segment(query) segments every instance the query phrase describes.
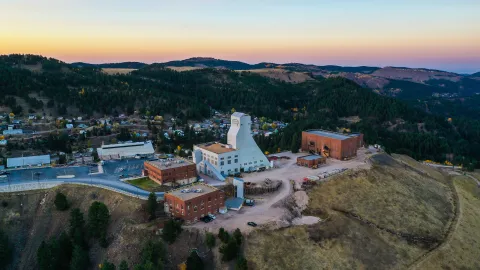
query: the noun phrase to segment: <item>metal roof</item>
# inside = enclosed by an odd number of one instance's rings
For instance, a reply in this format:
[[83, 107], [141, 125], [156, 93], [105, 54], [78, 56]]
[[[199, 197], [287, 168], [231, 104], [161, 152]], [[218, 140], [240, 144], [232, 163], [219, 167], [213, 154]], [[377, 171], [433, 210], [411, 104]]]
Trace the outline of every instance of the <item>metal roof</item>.
[[323, 158], [322, 156], [318, 155], [309, 155], [307, 156], [298, 157], [305, 160], [314, 160]]
[[195, 164], [187, 160], [178, 158], [171, 158], [169, 159], [150, 161], [146, 161], [146, 163], [148, 163], [161, 170], [163, 169], [167, 169], [181, 167], [190, 165]]
[[[218, 190], [218, 189], [212, 186], [204, 184], [199, 183], [188, 186], [185, 186], [165, 193], [165, 194], [169, 194], [178, 198], [184, 201], [211, 193]], [[201, 190], [201, 192], [194, 192], [197, 190]]]
[[338, 133], [334, 132], [327, 131], [321, 130], [308, 130], [305, 132], [312, 134], [330, 138], [334, 139], [343, 140], [353, 137], [351, 135]]
[[40, 156], [30, 156], [26, 157], [10, 158], [7, 159], [7, 168], [18, 167], [36, 165], [50, 164], [51, 160], [49, 155], [42, 155]]
[[241, 117], [247, 115], [247, 114], [240, 112], [235, 112], [231, 115], [237, 117]]
[[244, 200], [241, 198], [228, 198], [225, 202], [225, 207], [226, 205], [227, 209], [238, 210], [242, 207]]
[[128, 143], [122, 144], [104, 145], [98, 149], [97, 147], [97, 152], [100, 157], [112, 156], [119, 157], [129, 157], [137, 155], [149, 155], [154, 154], [154, 150], [153, 146], [151, 142], [140, 142], [138, 143]]

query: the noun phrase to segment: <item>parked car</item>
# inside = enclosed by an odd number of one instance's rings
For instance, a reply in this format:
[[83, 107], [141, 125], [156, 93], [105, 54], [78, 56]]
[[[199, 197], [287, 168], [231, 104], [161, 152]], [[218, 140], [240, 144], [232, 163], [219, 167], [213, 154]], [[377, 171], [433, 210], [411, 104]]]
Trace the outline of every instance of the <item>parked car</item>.
[[212, 214], [208, 214], [208, 218], [209, 217], [213, 220], [217, 219], [216, 218], [216, 216]]
[[208, 223], [212, 221], [212, 220], [209, 216], [205, 216], [201, 218], [200, 219], [200, 220], [206, 223]]
[[174, 220], [175, 221], [182, 224], [184, 223], [184, 220], [181, 218], [175, 217]]
[[254, 227], [255, 227], [258, 225], [254, 222], [247, 222], [247, 225]]

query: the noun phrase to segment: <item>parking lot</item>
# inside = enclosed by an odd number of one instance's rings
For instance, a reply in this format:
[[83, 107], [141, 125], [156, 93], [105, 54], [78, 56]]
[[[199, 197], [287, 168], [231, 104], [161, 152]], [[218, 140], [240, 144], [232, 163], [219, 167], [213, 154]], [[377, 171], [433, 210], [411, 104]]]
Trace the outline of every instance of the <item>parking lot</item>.
[[110, 161], [104, 162], [103, 169], [105, 174], [117, 177], [130, 177], [141, 176], [145, 159], [130, 159], [132, 160]]
[[71, 176], [74, 178], [93, 178], [117, 181], [122, 177], [128, 177], [141, 176], [143, 167], [144, 159], [135, 159], [133, 160], [109, 161], [104, 163], [103, 168], [103, 173], [98, 174], [98, 167], [94, 166], [76, 166], [54, 167], [48, 167], [38, 168], [34, 167], [10, 170], [8, 176], [5, 180], [12, 184], [29, 182], [34, 181], [45, 181], [55, 179], [62, 177]]

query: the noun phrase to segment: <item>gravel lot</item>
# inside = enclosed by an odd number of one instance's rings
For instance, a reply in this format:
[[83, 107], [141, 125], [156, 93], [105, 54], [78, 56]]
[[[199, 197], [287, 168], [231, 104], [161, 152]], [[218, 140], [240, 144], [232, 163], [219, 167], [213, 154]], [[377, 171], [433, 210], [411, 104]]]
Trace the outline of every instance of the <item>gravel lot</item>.
[[289, 160], [284, 159], [274, 162], [279, 168], [272, 169], [267, 171], [247, 174], [244, 174], [242, 178], [246, 181], [255, 182], [262, 182], [266, 178], [283, 181], [282, 186], [278, 191], [274, 193], [248, 197], [256, 200], [256, 205], [253, 207], [243, 206], [240, 211], [229, 211], [225, 215], [218, 214], [216, 220], [209, 223], [199, 222], [191, 226], [209, 231], [216, 232], [222, 227], [228, 230], [233, 230], [239, 228], [243, 231], [248, 232], [254, 229], [246, 224], [251, 220], [259, 225], [282, 220], [282, 219], [288, 211], [283, 207], [281, 202], [289, 196], [293, 191], [290, 181], [291, 180], [301, 183], [304, 177], [311, 175], [317, 175], [323, 172], [327, 172], [343, 168], [349, 169], [366, 168], [371, 167], [366, 161], [370, 154], [366, 154], [367, 150], [363, 148], [358, 151], [356, 158], [348, 161], [341, 161], [333, 159], [327, 159], [327, 163], [316, 169], [312, 169], [301, 167], [296, 165], [296, 158], [305, 155], [305, 153], [294, 154], [290, 152], [286, 152], [274, 155], [281, 156], [290, 156]]

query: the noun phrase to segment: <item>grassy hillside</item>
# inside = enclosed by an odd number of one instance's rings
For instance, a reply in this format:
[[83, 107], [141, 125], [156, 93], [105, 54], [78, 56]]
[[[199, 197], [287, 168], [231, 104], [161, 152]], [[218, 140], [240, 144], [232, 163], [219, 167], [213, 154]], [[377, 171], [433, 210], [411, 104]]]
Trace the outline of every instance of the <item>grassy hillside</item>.
[[452, 191], [446, 176], [441, 173], [431, 173], [429, 168], [417, 163], [413, 166], [383, 154], [374, 156], [372, 169], [344, 174], [318, 186], [309, 192], [310, 198], [308, 208], [304, 214], [319, 216], [324, 220], [314, 225], [295, 227], [273, 231], [259, 231], [249, 236], [247, 243], [247, 256], [258, 269], [283, 269], [283, 264], [291, 269], [404, 269], [421, 256], [444, 241], [455, 214]]
[[474, 180], [465, 176], [457, 176], [453, 178], [458, 195], [460, 212], [455, 229], [448, 241], [437, 250], [433, 251], [428, 257], [416, 265], [416, 269], [480, 269], [480, 263], [478, 259], [480, 255], [480, 191], [478, 186]]

